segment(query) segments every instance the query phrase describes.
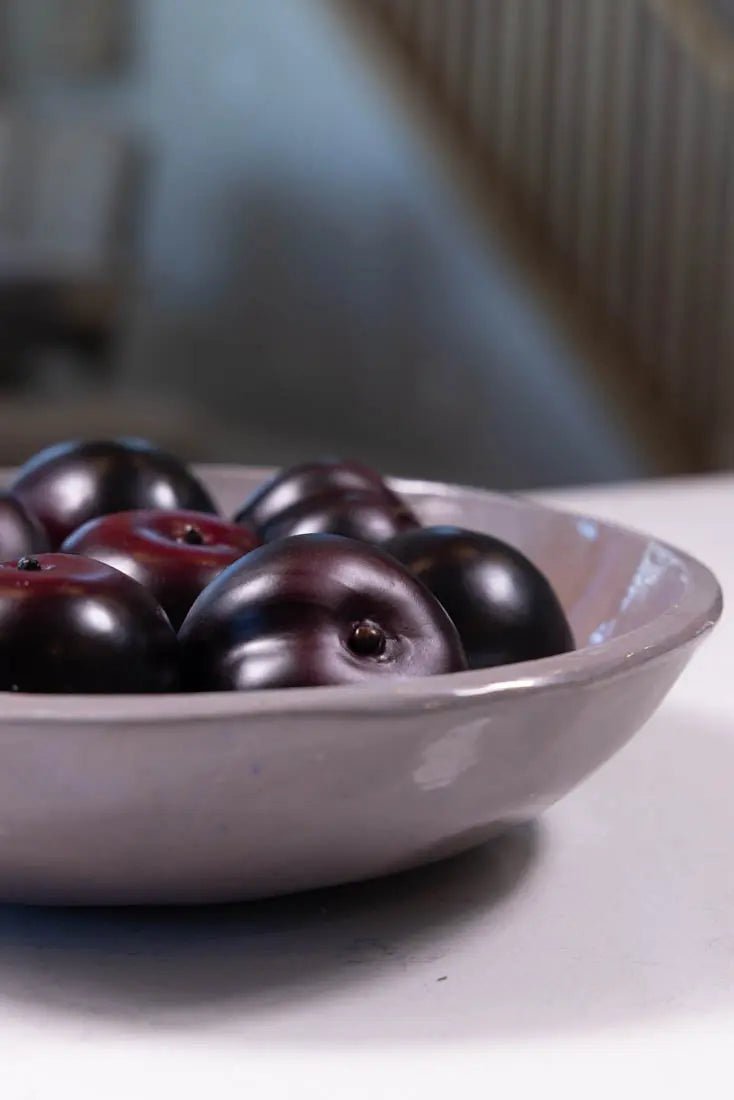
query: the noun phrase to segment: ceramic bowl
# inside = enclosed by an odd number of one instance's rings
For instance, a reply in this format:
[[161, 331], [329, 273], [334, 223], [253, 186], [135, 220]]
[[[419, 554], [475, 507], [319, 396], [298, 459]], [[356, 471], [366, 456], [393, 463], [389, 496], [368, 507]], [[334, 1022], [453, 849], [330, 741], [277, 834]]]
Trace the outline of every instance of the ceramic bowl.
[[[462, 851], [483, 842], [509, 824], [533, 818], [590, 774], [627, 741], [654, 712], [721, 611], [721, 595], [716, 580], [702, 564], [646, 535], [490, 492], [426, 482], [394, 481], [427, 523], [445, 522], [493, 533], [519, 547], [549, 575], [567, 609], [579, 648], [571, 654], [510, 666], [369, 687], [331, 687], [262, 692], [159, 696], [4, 696], [0, 713], [0, 898], [10, 902], [79, 904], [202, 903], [261, 897], [387, 874]], [[201, 472], [226, 514], [232, 511], [269, 470], [210, 466]]]

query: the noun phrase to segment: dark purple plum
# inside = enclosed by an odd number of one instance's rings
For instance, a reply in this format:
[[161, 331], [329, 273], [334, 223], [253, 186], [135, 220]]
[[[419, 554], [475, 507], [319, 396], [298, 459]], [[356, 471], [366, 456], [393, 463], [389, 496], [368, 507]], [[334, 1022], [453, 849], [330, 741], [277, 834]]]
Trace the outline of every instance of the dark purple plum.
[[200, 596], [189, 613], [180, 632], [185, 687], [190, 690], [245, 690], [307, 686], [371, 683], [375, 688], [396, 678], [454, 672], [465, 668], [465, 657], [455, 628], [437, 600], [391, 557], [372, 545], [332, 535], [311, 534], [292, 537], [265, 545], [225, 570]]
[[13, 491], [40, 520], [48, 534], [52, 547], [59, 547], [68, 536], [85, 522], [99, 516], [129, 510], [146, 509], [172, 511], [182, 509], [216, 514], [216, 508], [206, 489], [181, 461], [145, 441], [136, 439], [119, 439], [108, 441], [69, 442], [50, 447], [40, 452], [21, 468], [12, 487]]
[[199, 593], [224, 569], [260, 544], [260, 540], [253, 530], [242, 525], [228, 522], [206, 513], [193, 512], [130, 511], [97, 518], [85, 524], [64, 541], [62, 552], [81, 554], [103, 562], [123, 572], [148, 588], [167, 613], [174, 627], [178, 628]]
[[573, 635], [562, 606], [550, 583], [543, 573], [518, 550], [495, 537], [454, 527], [431, 527], [398, 536], [384, 546], [393, 555], [436, 596], [456, 625], [471, 668], [482, 668], [546, 657], [574, 649]]
[[419, 525], [413, 514], [401, 501], [373, 491], [337, 491], [304, 500], [281, 512], [260, 529], [264, 540], [268, 542], [293, 535], [317, 533], [332, 534], [377, 544], [406, 531], [413, 530]]
[[148, 591], [126, 575], [99, 562], [76, 555], [45, 554], [0, 564], [0, 691], [91, 694], [169, 692], [179, 687], [179, 652], [176, 636], [163, 610]]
[[395, 507], [408, 512], [407, 506], [387, 485], [379, 474], [370, 468], [354, 461], [324, 461], [311, 462], [290, 467], [280, 472], [261, 485], [245, 502], [235, 517], [235, 522], [246, 522], [261, 531], [276, 517], [293, 507], [313, 498], [336, 492], [364, 492], [377, 493], [391, 501]]
[[0, 492], [0, 561], [14, 559], [26, 555], [48, 551], [49, 543], [45, 530], [38, 519], [21, 501], [17, 496], [7, 492]]

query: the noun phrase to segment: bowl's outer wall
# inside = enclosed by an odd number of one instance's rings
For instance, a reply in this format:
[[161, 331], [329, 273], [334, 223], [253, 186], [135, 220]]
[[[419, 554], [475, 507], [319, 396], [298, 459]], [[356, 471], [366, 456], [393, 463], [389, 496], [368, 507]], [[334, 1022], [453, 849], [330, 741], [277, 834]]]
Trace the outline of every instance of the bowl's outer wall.
[[[700, 631], [653, 661], [631, 662], [590, 683], [555, 681], [542, 689], [495, 695], [444, 693], [397, 709], [377, 698], [369, 708], [352, 706], [345, 691], [344, 706], [290, 713], [287, 691], [281, 709], [206, 717], [195, 711], [126, 719], [123, 700], [116, 720], [80, 723], [0, 717], [0, 898], [11, 901], [72, 904], [193, 903], [258, 897], [379, 875], [452, 854], [488, 838], [505, 825], [537, 814], [607, 759], [651, 715], [681, 671], [701, 635]], [[478, 492], [419, 490], [413, 497], [425, 518], [493, 531], [517, 543], [553, 577], [571, 614], [577, 637], [585, 641], [600, 629], [613, 633], [666, 610], [686, 581], [684, 563], [642, 537], [580, 520]], [[226, 511], [232, 511], [262, 474], [215, 468], [206, 477]]]

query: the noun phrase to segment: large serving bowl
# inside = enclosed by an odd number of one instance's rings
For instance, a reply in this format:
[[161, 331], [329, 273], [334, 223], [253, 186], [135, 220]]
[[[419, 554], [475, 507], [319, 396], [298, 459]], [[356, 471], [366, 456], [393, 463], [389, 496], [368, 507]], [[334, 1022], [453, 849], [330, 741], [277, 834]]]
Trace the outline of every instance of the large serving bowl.
[[[485, 841], [507, 825], [532, 818], [573, 788], [626, 742], [654, 712], [721, 611], [721, 593], [710, 571], [687, 555], [643, 534], [484, 491], [425, 482], [395, 481], [425, 522], [457, 524], [500, 536], [520, 548], [551, 578], [570, 617], [579, 648], [573, 653], [522, 664], [375, 686], [311, 688], [260, 692], [157, 696], [0, 696], [0, 900], [81, 904], [210, 902], [259, 897], [381, 875], [447, 856]], [[231, 513], [269, 470], [210, 466], [201, 473], [226, 513]]]

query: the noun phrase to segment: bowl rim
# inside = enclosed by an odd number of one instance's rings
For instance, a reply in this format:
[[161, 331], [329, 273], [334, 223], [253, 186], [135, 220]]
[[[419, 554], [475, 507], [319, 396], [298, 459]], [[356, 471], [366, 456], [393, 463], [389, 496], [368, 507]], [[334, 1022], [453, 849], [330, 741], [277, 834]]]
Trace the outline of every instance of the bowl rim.
[[[723, 610], [723, 592], [713, 572], [695, 557], [640, 530], [583, 513], [553, 507], [517, 494], [422, 479], [388, 478], [394, 490], [415, 496], [428, 495], [460, 496], [471, 493], [513, 502], [516, 506], [567, 517], [571, 521], [590, 520], [602, 528], [643, 539], [677, 559], [688, 578], [681, 599], [644, 625], [608, 640], [550, 657], [479, 670], [394, 680], [380, 685], [379, 690], [370, 685], [346, 685], [233, 692], [103, 695], [3, 693], [1, 723], [129, 725], [149, 721], [162, 724], [271, 715], [296, 717], [329, 713], [389, 715], [448, 706], [489, 698], [500, 700], [544, 691], [575, 688], [628, 673], [683, 646], [697, 642], [715, 626]], [[198, 464], [197, 472], [236, 476], [245, 472], [265, 477], [274, 471], [270, 467], [224, 464]], [[12, 471], [0, 470], [1, 477]]]

